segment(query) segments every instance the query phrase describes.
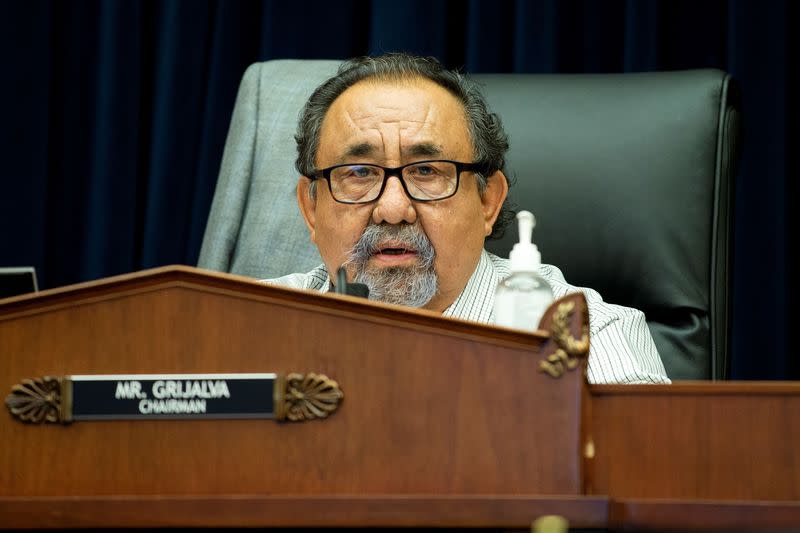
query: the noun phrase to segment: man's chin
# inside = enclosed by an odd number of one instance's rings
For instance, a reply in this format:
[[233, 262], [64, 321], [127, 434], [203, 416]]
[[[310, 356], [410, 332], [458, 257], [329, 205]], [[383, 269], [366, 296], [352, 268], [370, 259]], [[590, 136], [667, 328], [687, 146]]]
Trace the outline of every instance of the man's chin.
[[370, 262], [362, 272], [356, 275], [357, 282], [366, 284], [370, 291], [369, 298], [377, 301], [413, 307], [421, 307], [428, 303], [437, 292], [438, 284], [436, 277], [432, 270], [424, 269], [416, 262], [407, 266], [399, 265], [390, 266], [384, 265], [377, 265]]
[[391, 265], [375, 264], [369, 263], [362, 273], [375, 282], [379, 282], [386, 285], [395, 285], [402, 286], [406, 284], [411, 277], [422, 274], [422, 270], [418, 264], [398, 265]]

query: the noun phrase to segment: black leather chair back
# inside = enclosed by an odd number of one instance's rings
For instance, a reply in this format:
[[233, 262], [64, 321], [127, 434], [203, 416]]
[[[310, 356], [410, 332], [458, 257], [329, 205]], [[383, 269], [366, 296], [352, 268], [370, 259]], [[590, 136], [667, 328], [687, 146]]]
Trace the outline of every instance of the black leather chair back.
[[[533, 235], [545, 262], [559, 266], [570, 283], [597, 289], [606, 301], [644, 310], [649, 326], [671, 379], [725, 379], [728, 374], [728, 347], [730, 335], [733, 193], [739, 134], [739, 96], [731, 77], [718, 70], [691, 71], [603, 75], [478, 75], [494, 111], [500, 115], [512, 142], [506, 172], [515, 181], [510, 194], [517, 206], [534, 212], [538, 221]], [[488, 249], [505, 257], [517, 238], [516, 227], [511, 227], [502, 240], [489, 243]]]

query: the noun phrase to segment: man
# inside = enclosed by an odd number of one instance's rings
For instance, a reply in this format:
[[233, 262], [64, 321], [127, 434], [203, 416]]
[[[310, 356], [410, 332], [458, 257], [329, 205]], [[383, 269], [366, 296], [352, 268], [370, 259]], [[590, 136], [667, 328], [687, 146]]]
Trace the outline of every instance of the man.
[[[324, 291], [331, 290], [331, 274], [345, 267], [349, 281], [367, 284], [372, 299], [431, 310], [449, 316], [482, 322], [493, 321], [494, 292], [498, 282], [509, 274], [508, 261], [484, 251], [485, 238], [500, 235], [513, 216], [506, 203], [509, 182], [503, 172], [508, 141], [498, 117], [490, 112], [476, 84], [457, 73], [445, 69], [436, 60], [393, 53], [382, 57], [353, 59], [343, 64], [338, 74], [321, 85], [310, 98], [302, 113], [297, 133], [298, 205], [325, 264], [306, 274], [293, 274], [270, 282], [293, 287]], [[591, 345], [587, 378], [593, 383], [669, 383], [641, 311], [604, 303], [595, 291], [568, 286], [557, 268], [543, 264], [539, 273], [551, 284], [556, 298], [581, 289], [589, 302]]]

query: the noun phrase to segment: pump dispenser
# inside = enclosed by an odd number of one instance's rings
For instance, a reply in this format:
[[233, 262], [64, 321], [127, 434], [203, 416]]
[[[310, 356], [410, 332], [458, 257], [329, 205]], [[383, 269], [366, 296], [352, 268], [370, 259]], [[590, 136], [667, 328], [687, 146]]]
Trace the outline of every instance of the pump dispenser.
[[509, 257], [510, 261], [510, 268], [512, 272], [537, 272], [538, 268], [541, 263], [541, 256], [536, 245], [532, 243], [532, 231], [535, 225], [535, 219], [533, 214], [528, 211], [521, 211], [517, 214], [519, 237], [519, 242], [514, 245]]
[[520, 211], [517, 215], [519, 235], [519, 242], [515, 244], [509, 256], [511, 274], [498, 284], [495, 299], [495, 323], [502, 326], [533, 331], [537, 330], [542, 316], [553, 300], [552, 287], [537, 273], [541, 262], [541, 255], [536, 245], [532, 241], [532, 231], [535, 226], [535, 218], [530, 211]]

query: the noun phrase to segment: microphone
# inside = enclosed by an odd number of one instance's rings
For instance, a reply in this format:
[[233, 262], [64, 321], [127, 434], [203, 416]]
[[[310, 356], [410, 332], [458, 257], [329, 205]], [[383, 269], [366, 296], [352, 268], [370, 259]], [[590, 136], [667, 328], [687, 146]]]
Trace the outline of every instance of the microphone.
[[336, 294], [343, 294], [360, 297], [368, 298], [369, 290], [365, 284], [357, 283], [348, 283], [347, 280], [346, 271], [344, 267], [340, 267], [337, 272], [337, 280], [334, 288]]

